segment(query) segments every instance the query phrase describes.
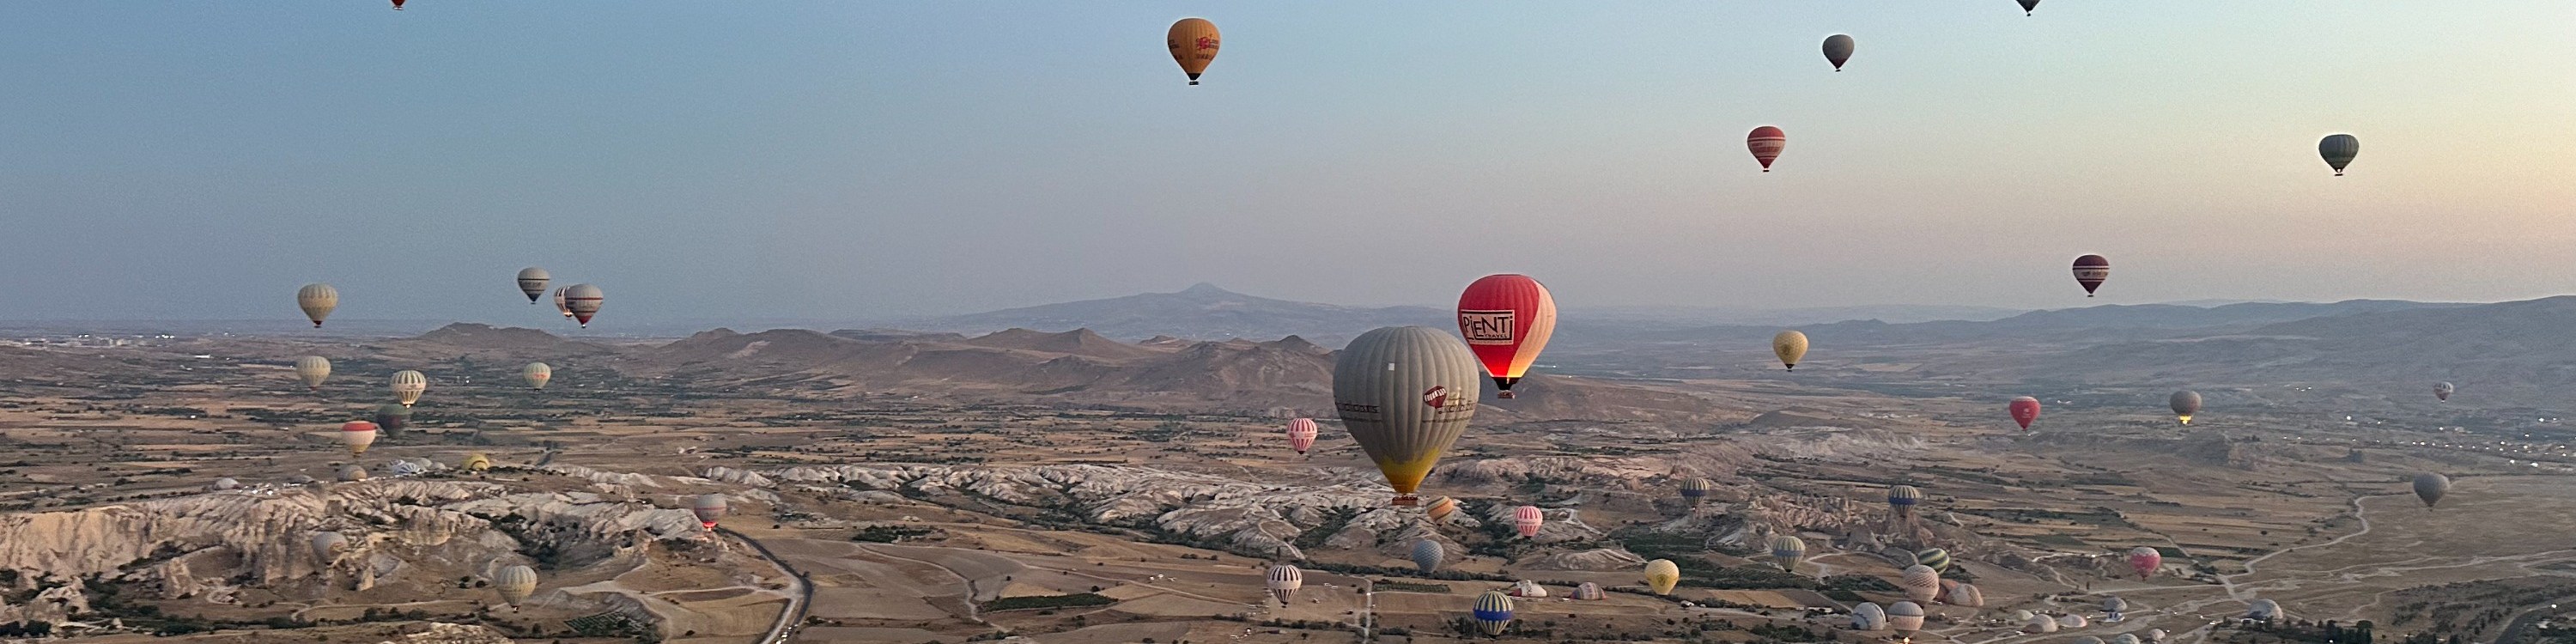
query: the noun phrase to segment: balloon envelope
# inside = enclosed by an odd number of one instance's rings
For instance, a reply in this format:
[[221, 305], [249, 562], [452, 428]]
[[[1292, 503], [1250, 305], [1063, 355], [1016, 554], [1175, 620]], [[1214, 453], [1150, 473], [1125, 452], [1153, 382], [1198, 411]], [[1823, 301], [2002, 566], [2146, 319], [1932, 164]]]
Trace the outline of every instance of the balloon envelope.
[[1298, 418], [1290, 421], [1287, 430], [1289, 444], [1295, 452], [1301, 455], [1307, 454], [1312, 447], [1318, 434], [1318, 428], [1315, 422], [1309, 418]]
[[2427, 472], [2416, 475], [2412, 482], [2413, 491], [2428, 508], [2432, 507], [2442, 499], [2450, 486], [2450, 481], [2445, 475]]
[[317, 329], [322, 325], [324, 320], [336, 307], [338, 300], [336, 290], [326, 283], [313, 283], [302, 287], [297, 294], [298, 305]]
[[1938, 572], [1928, 566], [1917, 564], [1904, 569], [1898, 584], [1908, 598], [1916, 602], [1930, 602], [1937, 598], [1940, 589]]
[[600, 288], [589, 284], [577, 284], [566, 288], [564, 299], [565, 307], [582, 327], [586, 327], [587, 323], [599, 312], [604, 301], [604, 294]]
[[1852, 628], [1856, 630], [1871, 631], [1886, 629], [1887, 615], [1883, 608], [1872, 602], [1863, 602], [1854, 608], [1852, 614]]
[[1272, 566], [1265, 576], [1265, 587], [1273, 597], [1277, 598], [1284, 606], [1290, 603], [1296, 591], [1302, 588], [1302, 572], [1295, 566], [1282, 563]]
[[1571, 594], [1572, 599], [1588, 601], [1606, 599], [1606, 594], [1598, 584], [1593, 582], [1584, 582], [1576, 587]]
[[698, 497], [693, 501], [691, 509], [693, 515], [701, 522], [704, 529], [713, 530], [718, 521], [728, 510], [727, 498], [719, 494], [705, 494]]
[[529, 267], [523, 269], [517, 274], [516, 281], [519, 288], [532, 304], [545, 294], [547, 285], [550, 280], [550, 274], [540, 267]]
[[2039, 4], [2040, 0], [2017, 0], [2018, 4], [2025, 9], [2027, 15], [2033, 13], [2037, 4]]
[[1822, 49], [1825, 56], [1832, 65], [1836, 71], [1840, 71], [1845, 62], [1849, 60], [1853, 53], [1855, 44], [1851, 36], [1840, 34], [1828, 36], [1823, 42]]
[[1440, 497], [1425, 505], [1426, 517], [1435, 522], [1444, 520], [1456, 511], [1458, 504], [1454, 498]]
[[351, 464], [340, 469], [337, 475], [338, 481], [343, 482], [354, 482], [366, 480], [369, 476], [368, 472], [362, 468]]
[[396, 397], [398, 402], [406, 408], [415, 404], [424, 392], [427, 384], [425, 375], [416, 370], [406, 370], [395, 373], [390, 380], [389, 389]]
[[567, 301], [567, 293], [569, 286], [564, 287], [557, 287], [553, 294], [553, 299], [561, 315], [568, 319], [572, 318], [573, 314]]
[[1516, 533], [1523, 538], [1532, 538], [1536, 536], [1543, 524], [1544, 520], [1542, 511], [1538, 507], [1523, 505], [1514, 510], [1514, 525]]
[[338, 532], [317, 532], [310, 540], [310, 545], [316, 557], [326, 563], [334, 559], [339, 551], [349, 548], [349, 540]]
[[1415, 490], [1440, 457], [1463, 432], [1477, 408], [1477, 367], [1472, 353], [1459, 340], [1424, 327], [1384, 327], [1364, 333], [1343, 349], [1335, 367], [1333, 387], [1336, 406], [1347, 430], [1379, 468], [1397, 495], [1395, 505], [1413, 505]]
[[2088, 254], [2079, 257], [2074, 261], [2073, 272], [2075, 279], [2086, 291], [2090, 298], [2100, 286], [2106, 281], [2110, 271], [2110, 266], [2106, 258], [2100, 255]]
[[2434, 392], [2438, 401], [2446, 402], [2449, 397], [2455, 392], [2455, 387], [2452, 383], [2446, 382], [2440, 382], [2435, 385]]
[[2357, 156], [2359, 144], [2356, 137], [2348, 134], [2334, 134], [2323, 138], [2319, 144], [2319, 153], [2338, 177], [2343, 175], [2346, 167]]
[[1459, 329], [1467, 345], [1498, 387], [1500, 398], [1513, 398], [1512, 386], [1523, 377], [1551, 338], [1556, 319], [1556, 308], [1551, 295], [1543, 285], [1526, 275], [1499, 274], [1477, 279], [1462, 293], [1456, 310]]
[[2141, 546], [2131, 549], [2128, 553], [2127, 559], [2129, 564], [2140, 579], [2145, 579], [2162, 566], [2161, 552], [2155, 548]]
[[2008, 412], [2010, 416], [2021, 428], [2026, 429], [2038, 418], [2041, 412], [2041, 404], [2037, 399], [2027, 396], [2014, 398], [2008, 405]]
[[1760, 164], [1764, 172], [1768, 172], [1773, 162], [1785, 148], [1786, 139], [1784, 131], [1777, 127], [1765, 125], [1755, 128], [1748, 135], [1747, 141], [1748, 149]]
[[317, 391], [319, 387], [331, 373], [331, 364], [327, 359], [320, 356], [303, 356], [296, 361], [295, 369], [300, 380], [307, 385], [309, 390]]
[[2189, 425], [2192, 419], [2202, 408], [2202, 397], [2194, 391], [2176, 391], [2169, 398], [2169, 406], [2182, 425]]
[[411, 417], [411, 408], [397, 403], [387, 403], [376, 408], [372, 420], [378, 425], [381, 430], [390, 431], [400, 430], [406, 427]]
[[523, 377], [533, 389], [543, 390], [551, 378], [551, 367], [544, 362], [533, 362], [524, 366], [522, 372]]
[[1920, 490], [1910, 485], [1897, 485], [1890, 488], [1887, 499], [1890, 506], [1898, 513], [1904, 515], [1911, 515], [1913, 507], [1919, 503], [1922, 497]]
[[1657, 559], [1646, 563], [1644, 570], [1646, 584], [1657, 594], [1669, 594], [1678, 583], [1680, 575], [1677, 565], [1672, 561], [1665, 559]]
[[1945, 549], [1937, 548], [1928, 548], [1916, 552], [1916, 563], [1931, 568], [1935, 573], [1946, 572], [1951, 562], [1950, 556]]
[[1691, 500], [1703, 499], [1713, 490], [1713, 485], [1707, 478], [1693, 477], [1684, 480], [1680, 486], [1680, 492], [1683, 498]]
[[1900, 639], [1910, 638], [1912, 634], [1920, 630], [1926, 617], [1925, 610], [1915, 601], [1900, 601], [1889, 605], [1886, 609], [1888, 627], [1897, 633]]
[[1807, 548], [1803, 541], [1797, 537], [1788, 535], [1776, 535], [1769, 542], [1769, 549], [1772, 557], [1782, 570], [1794, 572], [1796, 566], [1805, 556]]
[[1776, 333], [1771, 344], [1777, 358], [1791, 371], [1801, 361], [1809, 346], [1809, 340], [1802, 332], [1791, 330]]
[[1419, 539], [1413, 545], [1410, 554], [1410, 558], [1420, 573], [1428, 574], [1436, 570], [1438, 566], [1445, 558], [1445, 548], [1435, 541], [1430, 539]]
[[1210, 21], [1193, 17], [1177, 21], [1167, 30], [1167, 48], [1189, 79], [1189, 85], [1198, 85], [1200, 77], [1218, 52], [1221, 42], [1221, 37], [1217, 29]]
[[352, 421], [343, 424], [339, 433], [341, 442], [355, 455], [362, 455], [378, 436], [378, 425], [365, 421]]
[[500, 597], [507, 603], [514, 606], [518, 605], [533, 593], [537, 584], [537, 575], [533, 569], [524, 565], [512, 565], [501, 570], [493, 579], [493, 585]]
[[1513, 618], [1514, 606], [1511, 598], [1499, 591], [1487, 591], [1478, 597], [1472, 609], [1472, 615], [1482, 632], [1490, 636], [1498, 636], [1505, 631]]

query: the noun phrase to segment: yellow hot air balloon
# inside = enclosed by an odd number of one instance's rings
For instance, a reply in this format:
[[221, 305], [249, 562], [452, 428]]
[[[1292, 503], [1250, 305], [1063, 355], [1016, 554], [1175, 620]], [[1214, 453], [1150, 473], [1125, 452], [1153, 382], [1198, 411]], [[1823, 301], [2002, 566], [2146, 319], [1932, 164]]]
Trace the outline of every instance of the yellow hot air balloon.
[[336, 290], [330, 285], [323, 283], [313, 283], [300, 288], [297, 297], [299, 306], [316, 328], [320, 327], [327, 316], [335, 309], [338, 302]]
[[462, 461], [460, 469], [471, 472], [488, 471], [492, 466], [492, 461], [487, 455], [480, 453], [474, 453], [469, 455]]
[[393, 375], [390, 384], [390, 390], [397, 397], [397, 401], [406, 408], [413, 406], [425, 390], [428, 381], [421, 372], [413, 370], [404, 370]]
[[1774, 335], [1772, 346], [1776, 355], [1790, 371], [1801, 361], [1809, 346], [1809, 340], [1801, 331], [1787, 330]]
[[1451, 335], [1424, 327], [1381, 327], [1357, 337], [1342, 351], [1335, 366], [1333, 388], [1337, 410], [1348, 431], [1381, 470], [1396, 493], [1395, 506], [1415, 505], [1415, 491], [1439, 458], [1462, 433], [1477, 409], [1480, 383], [1478, 362], [1466, 346]]
[[1210, 21], [1194, 17], [1180, 20], [1173, 24], [1167, 32], [1167, 48], [1189, 78], [1189, 85], [1199, 85], [1199, 78], [1218, 52], [1221, 38], [1217, 29]]
[[1676, 563], [1666, 559], [1657, 559], [1647, 563], [1644, 568], [1646, 584], [1657, 594], [1669, 594], [1676, 586], [1680, 578], [1680, 573]]
[[298, 359], [295, 365], [295, 369], [299, 378], [307, 385], [309, 390], [318, 391], [319, 385], [323, 383], [331, 373], [331, 364], [327, 359], [320, 356], [305, 356]]

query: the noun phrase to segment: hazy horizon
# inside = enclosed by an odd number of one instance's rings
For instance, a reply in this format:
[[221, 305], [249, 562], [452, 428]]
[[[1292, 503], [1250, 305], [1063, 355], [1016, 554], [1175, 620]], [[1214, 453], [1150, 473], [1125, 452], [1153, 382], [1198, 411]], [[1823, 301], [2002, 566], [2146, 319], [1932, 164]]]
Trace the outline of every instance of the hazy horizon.
[[[1015, 7], [850, 4], [528, 3], [415, 0], [399, 14], [378, 3], [24, 5], [0, 32], [0, 79], [21, 90], [0, 98], [0, 209], [12, 224], [0, 250], [0, 320], [295, 320], [294, 288], [318, 280], [340, 288], [339, 320], [459, 320], [552, 328], [551, 307], [524, 303], [510, 277], [528, 264], [607, 290], [597, 329], [682, 319], [886, 320], [1177, 290], [1202, 280], [1260, 297], [1361, 306], [1443, 305], [1477, 275], [1524, 271], [1546, 281], [1567, 309], [1637, 306], [1803, 308], [1890, 304], [2042, 309], [2197, 300], [2520, 300], [2566, 292], [2550, 275], [2576, 272], [2565, 208], [2575, 201], [2576, 3], [2383, 4], [2312, 2], [2170, 6], [2061, 2], [2026, 17], [2008, 1], [1845, 8], [1686, 4], [1193, 5], [1181, 3]], [[1227, 42], [1201, 87], [1186, 87], [1159, 42], [1170, 21], [1193, 14], [1214, 20]], [[1743, 148], [1745, 130], [1778, 124], [1791, 140], [1774, 173], [1761, 174]], [[2084, 299], [2066, 264], [2086, 252], [2108, 254], [2115, 269], [2100, 298]], [[2363, 142], [2349, 177], [2334, 177], [2315, 156], [2317, 137], [2339, 131]], [[1834, 32], [1859, 42], [1847, 72], [1831, 73], [1816, 44]]]

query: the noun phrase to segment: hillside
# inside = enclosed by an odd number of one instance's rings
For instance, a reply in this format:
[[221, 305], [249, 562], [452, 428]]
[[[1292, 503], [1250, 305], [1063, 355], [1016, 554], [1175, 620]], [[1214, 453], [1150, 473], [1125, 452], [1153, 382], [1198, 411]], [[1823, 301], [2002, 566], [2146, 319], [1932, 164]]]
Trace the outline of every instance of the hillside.
[[1336, 343], [1376, 327], [1399, 325], [1445, 326], [1452, 323], [1448, 311], [1430, 307], [1353, 307], [1246, 296], [1204, 283], [1174, 293], [1150, 293], [1113, 298], [1059, 303], [966, 315], [901, 321], [897, 326], [913, 329], [979, 334], [1018, 328], [1052, 332], [1088, 329], [1106, 337], [1135, 340], [1161, 336], [1195, 339], [1270, 338], [1297, 335]]

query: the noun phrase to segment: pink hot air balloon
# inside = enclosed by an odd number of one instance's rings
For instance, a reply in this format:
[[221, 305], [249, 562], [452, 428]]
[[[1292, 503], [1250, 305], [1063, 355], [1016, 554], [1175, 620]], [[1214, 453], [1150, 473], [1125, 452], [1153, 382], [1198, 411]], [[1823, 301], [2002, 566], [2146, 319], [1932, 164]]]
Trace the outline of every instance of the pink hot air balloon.
[[1536, 536], [1543, 523], [1543, 514], [1539, 508], [1524, 505], [1517, 508], [1514, 514], [1514, 526], [1517, 534], [1523, 538], [1531, 538]]
[[1290, 446], [1301, 455], [1307, 454], [1315, 442], [1318, 432], [1316, 423], [1311, 418], [1297, 418], [1290, 422], [1287, 430]]
[[2131, 566], [2141, 579], [2146, 579], [2161, 566], [2161, 554], [2156, 548], [2141, 546], [2132, 549], [2128, 554], [2128, 560]]
[[2038, 417], [2041, 410], [2041, 403], [2033, 397], [2023, 396], [2013, 399], [2007, 407], [2011, 417], [2022, 428], [2027, 430]]
[[1753, 155], [1761, 165], [1764, 172], [1768, 172], [1773, 162], [1781, 153], [1785, 147], [1786, 139], [1784, 131], [1777, 127], [1765, 125], [1756, 128], [1748, 134], [1748, 147]]

